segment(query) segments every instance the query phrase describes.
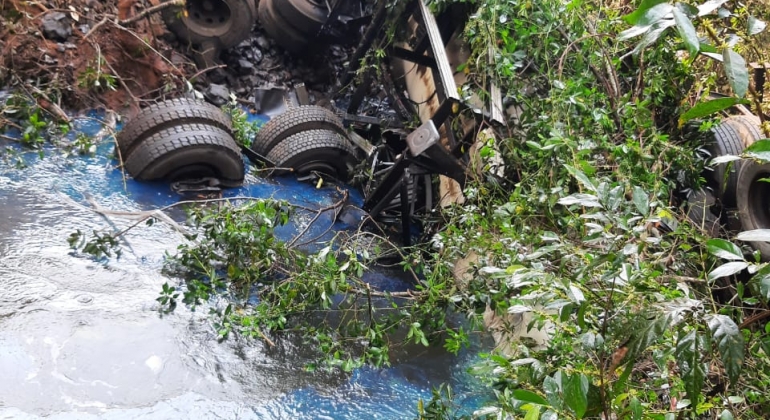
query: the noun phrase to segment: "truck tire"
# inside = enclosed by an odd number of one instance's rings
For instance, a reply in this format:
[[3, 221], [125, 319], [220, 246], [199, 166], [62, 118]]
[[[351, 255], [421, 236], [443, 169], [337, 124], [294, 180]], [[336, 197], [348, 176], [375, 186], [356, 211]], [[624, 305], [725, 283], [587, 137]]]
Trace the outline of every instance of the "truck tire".
[[[728, 155], [740, 155], [747, 146], [764, 137], [759, 129], [757, 120], [746, 116], [734, 116], [726, 119], [712, 129], [713, 140], [708, 149], [713, 157]], [[738, 181], [738, 174], [744, 164], [741, 160], [732, 162], [716, 165], [713, 172], [713, 180], [717, 196], [724, 207], [734, 207], [736, 202], [736, 188]]]
[[177, 6], [165, 8], [161, 13], [168, 29], [178, 37], [180, 41], [193, 45], [200, 45], [206, 43], [212, 43], [223, 49], [227, 49], [235, 46], [250, 36], [256, 17], [253, 13], [252, 0], [187, 0], [185, 6]]
[[328, 109], [317, 106], [310, 105], [289, 108], [283, 113], [267, 122], [257, 133], [251, 147], [253, 151], [265, 157], [283, 139], [300, 132], [315, 129], [322, 129], [332, 131], [347, 136], [346, 131], [340, 118]]
[[[262, 27], [273, 40], [286, 50], [294, 54], [299, 54], [305, 51], [308, 45], [308, 39], [300, 32], [292, 26], [276, 12], [273, 0], [260, 0], [258, 8], [259, 21]], [[278, 0], [282, 2], [287, 0]]]
[[[770, 178], [770, 163], [763, 164], [753, 161], [745, 161], [738, 176], [736, 192], [736, 199], [739, 219], [742, 231], [761, 229], [770, 229], [770, 183], [761, 181], [766, 178]], [[763, 261], [770, 261], [770, 242], [750, 242], [751, 247], [760, 252]]]
[[316, 173], [322, 174], [343, 181], [348, 181], [350, 170], [356, 163], [354, 148], [347, 139], [335, 131], [325, 130], [307, 130], [292, 135], [284, 139], [273, 148], [267, 155], [267, 159], [280, 168], [290, 168], [300, 177]]
[[324, 2], [317, 0], [281, 0], [274, 4], [275, 9], [282, 18], [303, 34], [313, 37], [317, 34], [328, 18], [328, 11]]
[[163, 181], [172, 182], [210, 177], [218, 179], [221, 185], [227, 187], [236, 187], [242, 185], [245, 171], [239, 148], [231, 134], [221, 128], [205, 124], [192, 123], [172, 126], [159, 131], [136, 145], [135, 149], [125, 162], [125, 169], [138, 181]]
[[182, 124], [199, 123], [217, 127], [232, 135], [232, 127], [231, 118], [218, 108], [204, 101], [186, 98], [181, 98], [164, 101], [143, 109], [136, 117], [127, 122], [123, 128], [116, 136], [121, 158], [123, 161], [127, 160], [137, 144], [156, 133], [169, 127]]

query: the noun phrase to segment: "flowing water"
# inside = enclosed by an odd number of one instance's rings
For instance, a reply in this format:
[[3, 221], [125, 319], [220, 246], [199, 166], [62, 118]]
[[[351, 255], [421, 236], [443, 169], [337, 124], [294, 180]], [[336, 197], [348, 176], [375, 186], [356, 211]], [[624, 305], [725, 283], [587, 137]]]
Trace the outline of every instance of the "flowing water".
[[[34, 152], [21, 155], [27, 166], [22, 169], [15, 168], [11, 159], [0, 164], [0, 419], [308, 419], [415, 418], [418, 398], [429, 399], [431, 387], [447, 381], [453, 385], [458, 402], [470, 413], [483, 398], [465, 372], [478, 348], [454, 358], [438, 349], [418, 347], [400, 355], [391, 369], [358, 369], [351, 375], [306, 372], [305, 367], [310, 353], [301, 341], [279, 340], [274, 348], [263, 342], [233, 338], [219, 344], [204, 311], [191, 312], [182, 306], [170, 315], [160, 316], [156, 302], [162, 284], [171, 281], [160, 274], [164, 252], [173, 252], [181, 236], [163, 222], [127, 233], [122, 257], [99, 261], [72, 253], [66, 240], [73, 231], [116, 230], [129, 226], [133, 221], [99, 214], [93, 208], [133, 212], [161, 207], [180, 200], [165, 184], [143, 184], [124, 179], [111, 158], [111, 141], [105, 141], [94, 157], [66, 157], [50, 149], [42, 160]], [[226, 192], [230, 196], [274, 197], [317, 208], [334, 203], [339, 195], [333, 188], [318, 190], [290, 179], [271, 181], [248, 177], [246, 187]], [[396, 291], [410, 286], [395, 273], [382, 271], [368, 274], [371, 281]], [[78, 119], [77, 130], [92, 135], [98, 134], [100, 114]], [[332, 220], [321, 217], [307, 232], [309, 239], [327, 230]], [[280, 233], [286, 237], [304, 228], [311, 215], [297, 219]], [[333, 229], [345, 229], [345, 225], [338, 222]]]

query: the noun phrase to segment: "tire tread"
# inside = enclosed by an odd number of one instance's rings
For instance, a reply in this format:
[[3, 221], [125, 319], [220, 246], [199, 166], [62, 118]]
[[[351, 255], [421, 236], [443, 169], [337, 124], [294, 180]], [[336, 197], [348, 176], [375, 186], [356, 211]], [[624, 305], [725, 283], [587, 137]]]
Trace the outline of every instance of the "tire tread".
[[162, 130], [179, 124], [204, 123], [219, 128], [232, 135], [232, 124], [230, 118], [218, 108], [206, 102], [185, 98], [179, 98], [161, 102], [145, 108], [133, 119], [126, 123], [125, 127], [117, 134], [116, 138], [122, 159], [127, 160], [138, 144]]
[[257, 133], [252, 146], [252, 150], [259, 154], [265, 156], [278, 144], [284, 139], [297, 133], [308, 130], [321, 129], [332, 131], [344, 136], [348, 136], [340, 118], [328, 109], [310, 105], [290, 108], [280, 115], [267, 122]]
[[[193, 123], [172, 126], [159, 131], [139, 144], [131, 155], [125, 162], [125, 168], [135, 179], [151, 181], [157, 179], [151, 176], [147, 176], [145, 172], [151, 172], [157, 162], [181, 150], [199, 147], [206, 147], [225, 152], [232, 160], [235, 168], [243, 174], [244, 168], [239, 149], [231, 135], [226, 131], [218, 127], [204, 124]], [[240, 182], [243, 178], [242, 174], [239, 179], [227, 178], [221, 181], [230, 182]], [[224, 172], [225, 168], [216, 168]]]
[[[726, 119], [712, 129], [713, 142], [709, 149], [714, 157], [728, 155], [740, 155], [747, 145], [763, 137], [754, 119], [744, 116], [735, 116]], [[738, 175], [744, 163], [740, 161], [733, 161], [730, 172], [725, 179], [725, 173], [729, 164], [720, 164], [715, 166], [713, 175], [716, 186], [717, 196], [726, 207], [735, 207], [736, 197], [736, 189], [738, 182]], [[742, 133], [747, 134], [750, 138], [742, 138]]]
[[317, 151], [323, 149], [327, 150], [332, 149], [339, 153], [340, 160], [332, 162], [342, 173], [337, 175], [347, 176], [347, 168], [344, 166], [355, 159], [355, 149], [345, 137], [333, 131], [325, 130], [307, 130], [292, 135], [284, 139], [279, 143], [268, 153], [267, 158], [269, 160], [279, 167], [289, 167], [293, 168], [300, 163], [294, 161], [304, 156], [309, 152]]

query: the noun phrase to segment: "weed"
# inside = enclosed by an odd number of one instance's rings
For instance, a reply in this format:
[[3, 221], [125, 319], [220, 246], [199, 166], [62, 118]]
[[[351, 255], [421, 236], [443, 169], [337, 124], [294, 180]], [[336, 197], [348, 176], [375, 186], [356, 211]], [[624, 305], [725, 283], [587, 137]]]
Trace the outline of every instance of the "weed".
[[107, 64], [104, 58], [100, 55], [93, 65], [87, 66], [78, 76], [77, 80], [78, 87], [88, 90], [93, 90], [97, 92], [100, 92], [106, 89], [112, 90], [116, 90], [117, 82], [116, 76], [104, 71], [103, 68]]
[[249, 148], [254, 140], [256, 133], [260, 130], [261, 124], [257, 122], [248, 122], [248, 115], [234, 102], [222, 106], [223, 111], [227, 114], [231, 116], [232, 120], [234, 135], [236, 142], [243, 147]]

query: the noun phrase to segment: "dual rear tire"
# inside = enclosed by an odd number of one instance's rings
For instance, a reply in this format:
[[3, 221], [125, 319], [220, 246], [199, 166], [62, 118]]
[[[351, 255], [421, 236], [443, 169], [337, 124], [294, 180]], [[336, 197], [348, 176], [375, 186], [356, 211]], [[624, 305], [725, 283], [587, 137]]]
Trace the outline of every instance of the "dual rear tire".
[[175, 99], [161, 102], [144, 109], [123, 128], [116, 136], [119, 157], [126, 171], [137, 181], [159, 181], [172, 182], [204, 178], [215, 178], [223, 187], [236, 187], [243, 184], [245, 169], [239, 146], [234, 140], [230, 118], [216, 107], [205, 102], [192, 99]]
[[344, 181], [349, 179], [351, 170], [356, 163], [356, 152], [339, 117], [327, 109], [317, 106], [301, 106], [292, 108], [272, 119], [259, 130], [251, 146], [252, 150], [280, 168], [290, 168], [298, 177], [306, 177], [316, 175], [325, 176]]
[[[237, 187], [243, 184], [245, 169], [240, 148], [234, 139], [231, 118], [214, 106], [202, 101], [184, 98], [164, 101], [144, 109], [123, 128], [116, 136], [119, 157], [128, 173], [137, 180], [171, 182], [214, 177], [223, 187]], [[322, 176], [347, 181], [356, 162], [356, 152], [348, 137], [341, 120], [332, 112], [319, 106], [303, 106], [290, 109], [268, 122], [258, 133], [251, 146], [252, 150], [278, 167], [291, 169], [298, 177]]]

